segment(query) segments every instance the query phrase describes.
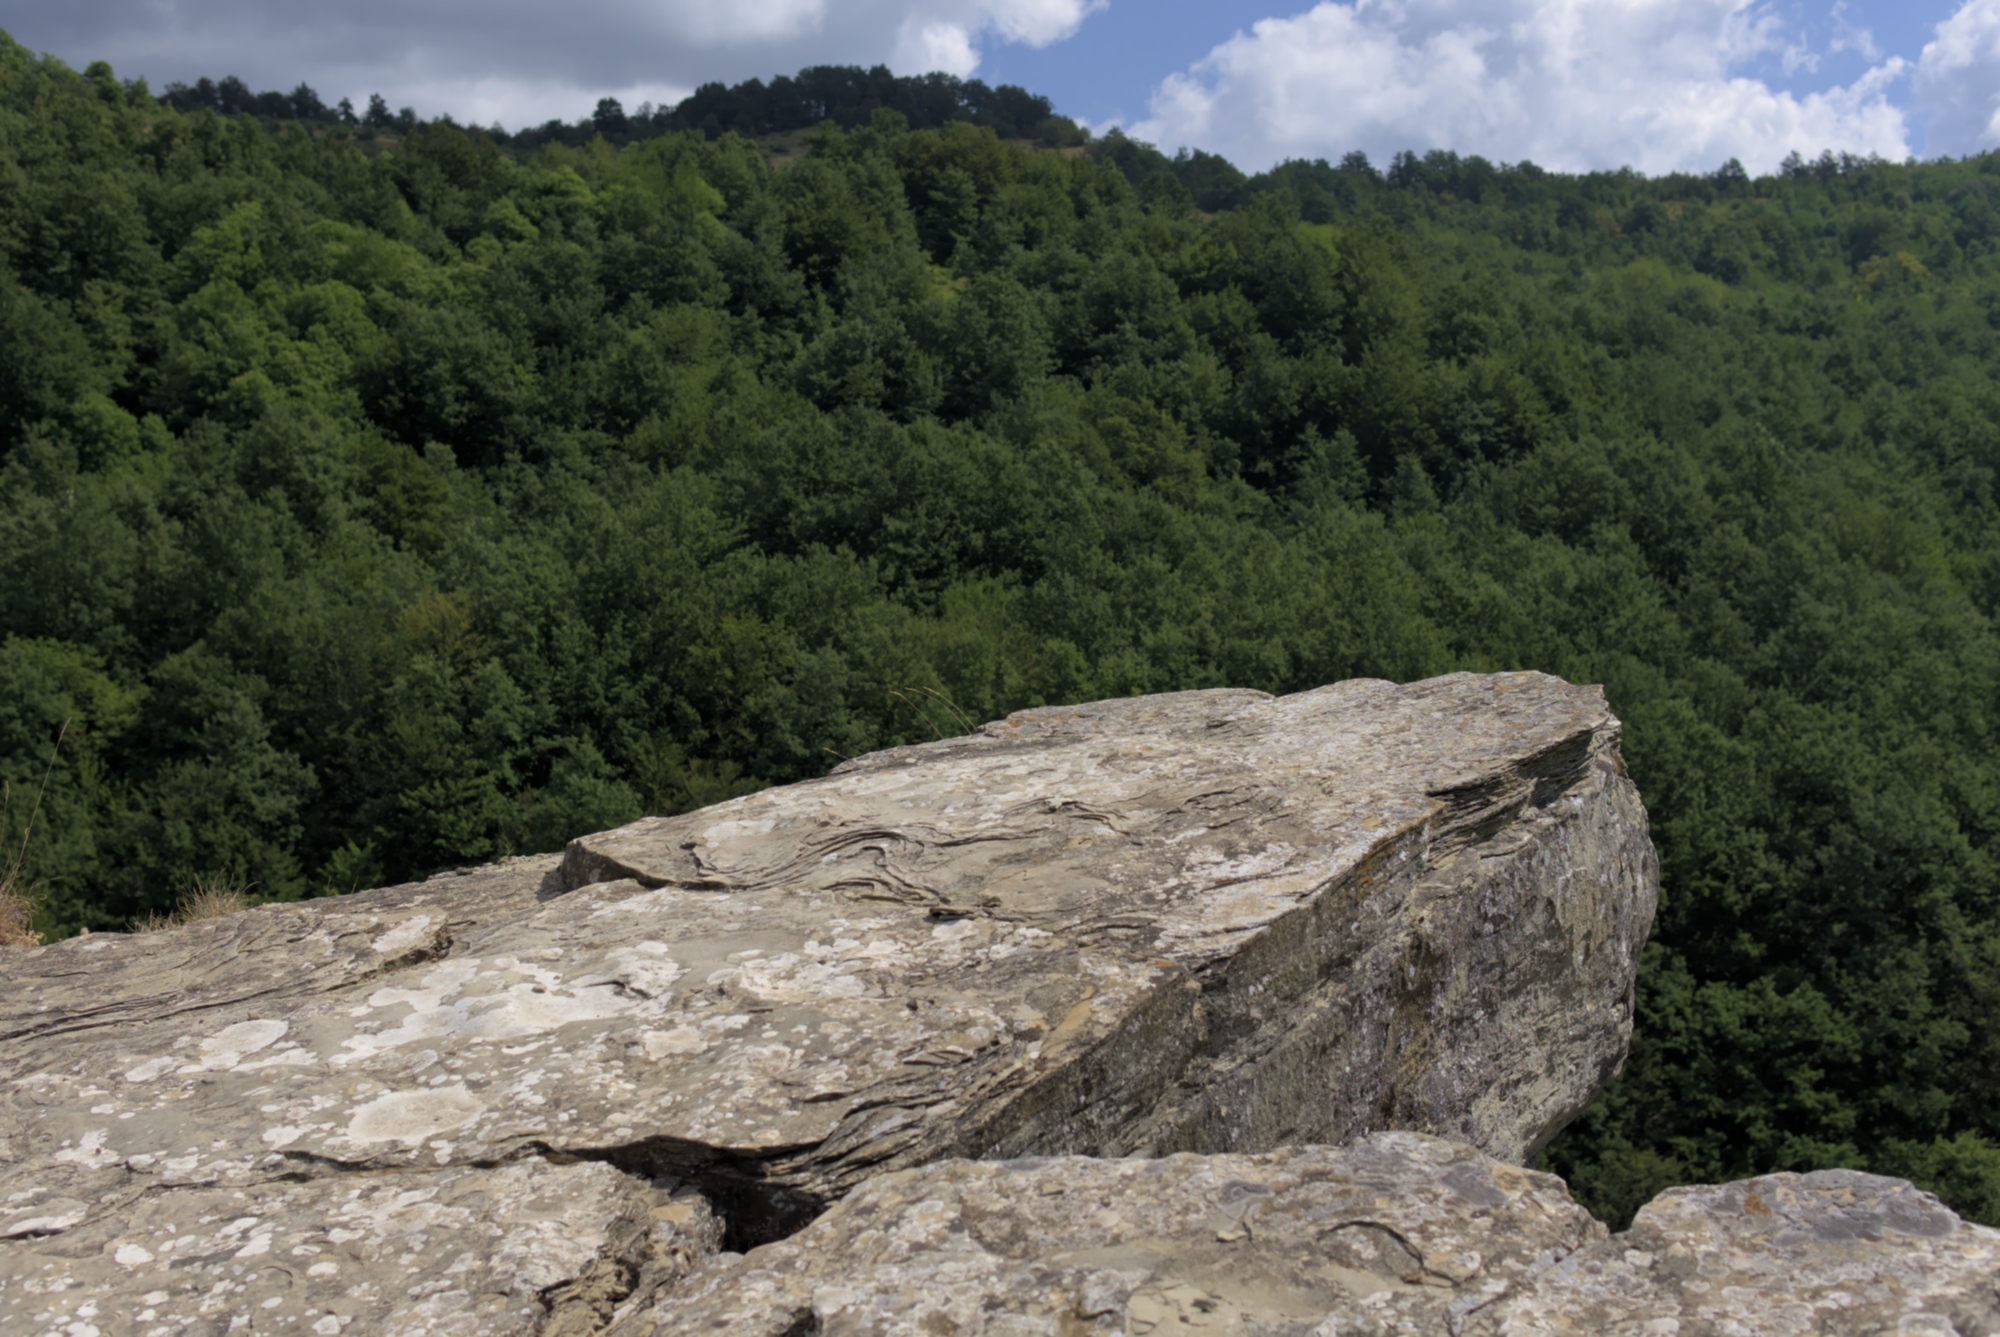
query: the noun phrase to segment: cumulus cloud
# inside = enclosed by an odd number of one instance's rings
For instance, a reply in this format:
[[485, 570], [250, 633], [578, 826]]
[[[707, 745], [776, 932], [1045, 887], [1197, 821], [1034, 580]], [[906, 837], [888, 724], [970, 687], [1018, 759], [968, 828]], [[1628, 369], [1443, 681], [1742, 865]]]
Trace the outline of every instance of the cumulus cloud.
[[1926, 153], [1969, 154], [2000, 144], [2000, 0], [1971, 0], [1936, 28], [1936, 38], [1925, 46], [1918, 60], [1914, 83], [1915, 102], [1934, 113], [1926, 131]]
[[[1221, 153], [1250, 170], [1290, 157], [1334, 157], [1357, 148], [1380, 160], [1397, 151], [1442, 148], [1571, 171], [1631, 165], [1643, 171], [1711, 170], [1733, 156], [1755, 171], [1771, 169], [1791, 149], [1810, 156], [1828, 148], [1900, 159], [1907, 154], [1908, 124], [1888, 93], [1909, 71], [1901, 58], [1884, 58], [1854, 83], [1800, 96], [1732, 72], [1755, 57], [1792, 48], [1777, 18], [1752, 0], [1329, 0], [1293, 17], [1261, 20], [1158, 88], [1149, 115], [1130, 132], [1168, 147], [1190, 145]], [[2000, 0], [1974, 0], [1974, 4], [2000, 13]]]
[[24, 45], [57, 53], [75, 66], [105, 58], [125, 77], [144, 75], [155, 84], [234, 72], [259, 89], [309, 82], [329, 100], [381, 91], [392, 103], [481, 123], [498, 120], [509, 126], [586, 115], [601, 95], [666, 103], [682, 97], [700, 83], [770, 76], [812, 64], [888, 64], [900, 73], [975, 73], [983, 44], [998, 41], [1040, 46], [1068, 38], [1104, 0], [588, 0], [561, 6], [542, 0], [488, 0], [475, 8], [456, 0], [347, 0], [339, 6], [277, 6], [266, 0], [23, 0], [11, 7], [4, 26]]

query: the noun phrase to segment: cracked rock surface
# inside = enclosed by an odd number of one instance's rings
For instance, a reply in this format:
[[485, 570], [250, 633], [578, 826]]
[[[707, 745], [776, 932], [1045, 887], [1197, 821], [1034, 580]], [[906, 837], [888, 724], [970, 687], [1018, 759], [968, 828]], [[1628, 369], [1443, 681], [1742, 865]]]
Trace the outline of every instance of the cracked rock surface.
[[[205, 1331], [185, 1295], [210, 1296], [215, 1330], [305, 1331], [324, 1321], [411, 1332], [558, 1330], [586, 1313], [635, 1312], [727, 1228], [732, 1248], [783, 1237], [871, 1176], [951, 1156], [1253, 1152], [1401, 1127], [1448, 1135], [1510, 1162], [1527, 1158], [1586, 1103], [1625, 1054], [1634, 966], [1656, 903], [1656, 863], [1601, 692], [1533, 673], [1393, 683], [1358, 680], [1284, 698], [1218, 690], [1019, 713], [971, 737], [861, 757], [825, 778], [574, 841], [567, 854], [137, 936], [94, 935], [0, 957], [0, 1328]], [[313, 1275], [341, 1212], [388, 1183], [439, 1220], [420, 1247], [371, 1246]], [[549, 1272], [508, 1271], [492, 1242], [500, 1223], [575, 1210], [564, 1230], [586, 1244]], [[649, 1217], [697, 1190], [704, 1215], [691, 1225]], [[269, 1253], [240, 1253], [268, 1223]]]
[[1556, 1180], [1417, 1133], [1383, 1132], [1345, 1148], [1295, 1147], [1261, 1155], [1176, 1155], [1161, 1159], [1027, 1158], [1004, 1162], [950, 1161], [875, 1178], [799, 1234], [741, 1257], [718, 1256], [656, 1305], [626, 1312], [613, 1337], [794, 1337], [1023, 1337], [1027, 1334], [1210, 1334], [1217, 1337], [1837, 1337], [1890, 1334], [1986, 1337], [2000, 1330], [2000, 1232], [1968, 1224], [1905, 1182], [1846, 1171], [1778, 1175], [1711, 1188], [1669, 1190], [1641, 1212], [1631, 1232], [1609, 1237]]

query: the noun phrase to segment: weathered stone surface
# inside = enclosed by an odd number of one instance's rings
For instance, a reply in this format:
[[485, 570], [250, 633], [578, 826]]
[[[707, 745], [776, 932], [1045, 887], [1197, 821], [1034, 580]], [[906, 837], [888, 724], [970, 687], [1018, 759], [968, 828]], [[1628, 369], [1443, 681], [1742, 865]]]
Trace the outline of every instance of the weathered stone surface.
[[1299, 1147], [1258, 1156], [1181, 1154], [1159, 1160], [1023, 1159], [1005, 1162], [949, 1161], [873, 1179], [801, 1233], [743, 1256], [721, 1255], [656, 1304], [629, 1308], [614, 1336], [892, 1337], [1206, 1333], [1242, 1337], [1783, 1337], [1903, 1334], [1979, 1337], [2000, 1333], [2000, 1232], [1968, 1224], [1905, 1182], [1846, 1171], [1778, 1175], [1716, 1187], [1669, 1190], [1642, 1211], [1630, 1232], [1612, 1237], [1571, 1200], [1561, 1182], [1416, 1133], [1380, 1133], [1347, 1148]]
[[1459, 1332], [1467, 1319], [1542, 1269], [1605, 1237], [1605, 1228], [1571, 1201], [1559, 1180], [1490, 1159], [1460, 1144], [1392, 1131], [1347, 1148], [1301, 1147], [1259, 1155], [1175, 1155], [1159, 1159], [1030, 1158], [1004, 1162], [954, 1161], [877, 1177], [791, 1239], [706, 1266], [658, 1306], [633, 1312], [614, 1331], [617, 1337], [792, 1337], [897, 1337], [1208, 1333], [1268, 1337], [1358, 1337]]
[[603, 1163], [556, 1166], [532, 1159], [497, 1167], [329, 1176], [235, 1187], [187, 1187], [167, 1193], [133, 1193], [115, 1213], [98, 1213], [74, 1229], [0, 1248], [0, 1331], [11, 1333], [120, 1334], [246, 1331], [333, 1334], [540, 1334], [600, 1332], [648, 1270], [675, 1279], [718, 1241], [705, 1201], [689, 1192], [677, 1200]]
[[1623, 1057], [1633, 968], [1656, 901], [1656, 870], [1643, 814], [1616, 754], [1618, 727], [1596, 690], [1520, 673], [1396, 685], [1361, 680], [1277, 700], [1246, 692], [1201, 692], [1023, 713], [965, 739], [859, 758], [830, 777], [679, 819], [653, 819], [572, 843], [562, 873], [572, 883], [616, 879], [655, 888], [643, 902], [693, 929], [673, 949], [697, 981], [653, 1043], [689, 1046], [740, 998], [771, 1009], [762, 1031], [783, 1044], [757, 1068], [743, 1046], [709, 1048], [671, 1098], [693, 1140], [766, 1156], [764, 1172], [830, 1198], [874, 1168], [946, 1155], [1256, 1149], [1401, 1126], [1453, 1134], [1509, 1160], [1527, 1157], [1582, 1107]]
[[[105, 1234], [143, 1198], [169, 1213], [185, 1194], [248, 1194], [233, 1221], [282, 1198], [304, 1231], [349, 1177], [490, 1175], [507, 1166], [599, 1162], [608, 1203], [698, 1187], [745, 1244], [795, 1228], [869, 1175], [946, 1156], [1254, 1150], [1402, 1126], [1452, 1135], [1506, 1159], [1522, 1159], [1587, 1101], [1625, 1052], [1633, 967], [1654, 908], [1655, 872], [1642, 809], [1617, 759], [1618, 728], [1597, 690], [1517, 673], [1412, 684], [1354, 681], [1288, 698], [1212, 691], [1021, 714], [966, 739], [861, 758], [828, 778], [577, 841], [566, 855], [134, 937], [103, 935], [0, 955], [0, 1232], [11, 1268]], [[609, 1304], [636, 1274], [628, 1235], [605, 1224], [598, 1253], [570, 1261]], [[494, 1273], [480, 1294], [519, 1295], [517, 1281]], [[388, 1272], [361, 1280], [387, 1298], [403, 1281]], [[452, 1233], [483, 1239], [476, 1210]]]
[[1785, 1173], [1722, 1185], [1669, 1190], [1640, 1210], [1630, 1231], [1567, 1258], [1466, 1327], [1467, 1333], [1487, 1337], [1559, 1334], [1580, 1337], [1650, 1337], [1654, 1334], [1740, 1334], [1744, 1337], [1861, 1337], [1872, 1334], [1934, 1334], [1938, 1337], [1992, 1337], [2000, 1332], [2000, 1232], [1965, 1223], [1931, 1196], [1902, 1181], [1846, 1170]]

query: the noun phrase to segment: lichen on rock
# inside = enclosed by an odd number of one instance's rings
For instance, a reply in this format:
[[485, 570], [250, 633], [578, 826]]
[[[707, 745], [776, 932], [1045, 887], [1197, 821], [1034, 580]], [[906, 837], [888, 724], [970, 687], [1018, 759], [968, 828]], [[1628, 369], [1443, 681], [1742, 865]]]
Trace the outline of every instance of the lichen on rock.
[[[659, 1285], [723, 1243], [738, 1249], [786, 1236], [875, 1176], [948, 1158], [1256, 1153], [1404, 1128], [1453, 1137], [1503, 1161], [1522, 1162], [1587, 1103], [1625, 1054], [1634, 970], [1657, 898], [1655, 858], [1602, 693], [1537, 674], [1459, 675], [1403, 686], [1362, 679], [1284, 698], [1221, 690], [1022, 712], [971, 737], [858, 758], [825, 778], [575, 840], [565, 854], [141, 935], [93, 935], [0, 958], [0, 1154], [9, 1187], [0, 1200], [0, 1321], [65, 1277], [62, 1302], [133, 1314], [184, 1294], [114, 1262], [143, 1253], [191, 1285], [221, 1267], [255, 1320], [251, 1265], [209, 1238], [233, 1220], [283, 1221], [289, 1249], [322, 1248], [336, 1205], [367, 1184], [454, 1191], [466, 1206], [412, 1255], [420, 1273], [346, 1274], [373, 1299], [343, 1312], [367, 1331], [407, 1314], [411, 1331], [456, 1331], [469, 1305], [498, 1324], [644, 1309]], [[491, 1242], [506, 1203], [546, 1201], [478, 1185], [501, 1173], [577, 1187], [576, 1251], [537, 1289], [499, 1267]], [[633, 1220], [691, 1193], [707, 1215], [658, 1264]], [[462, 1255], [479, 1260], [459, 1284], [410, 1298]]]

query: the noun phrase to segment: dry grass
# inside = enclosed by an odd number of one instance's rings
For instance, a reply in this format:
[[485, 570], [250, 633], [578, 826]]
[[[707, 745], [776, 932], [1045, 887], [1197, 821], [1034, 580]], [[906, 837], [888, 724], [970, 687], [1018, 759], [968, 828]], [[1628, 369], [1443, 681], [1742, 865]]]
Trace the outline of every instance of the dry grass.
[[152, 915], [136, 926], [136, 932], [152, 932], [179, 927], [196, 922], [229, 916], [251, 908], [250, 887], [210, 883], [197, 879], [192, 889], [183, 896], [175, 913], [165, 916]]
[[[66, 719], [59, 729], [48, 764], [18, 846], [0, 873], [0, 947], [33, 947], [41, 945], [43, 936], [32, 927], [36, 912], [36, 898], [27, 878], [26, 854], [47, 787], [69, 727]], [[11, 786], [0, 782], [0, 825], [11, 811], [13, 795]]]
[[947, 724], [955, 726], [959, 736], [977, 732], [977, 724], [941, 692], [928, 687], [913, 686], [903, 689], [889, 691], [888, 696], [914, 712], [933, 733], [933, 742], [955, 736]]
[[23, 884], [18, 864], [8, 867], [0, 876], [0, 948], [40, 946], [43, 936], [32, 928], [36, 907], [33, 897]]

